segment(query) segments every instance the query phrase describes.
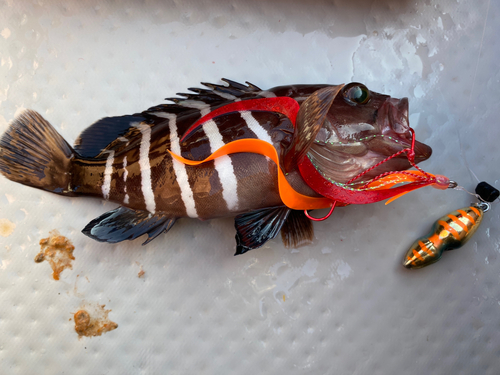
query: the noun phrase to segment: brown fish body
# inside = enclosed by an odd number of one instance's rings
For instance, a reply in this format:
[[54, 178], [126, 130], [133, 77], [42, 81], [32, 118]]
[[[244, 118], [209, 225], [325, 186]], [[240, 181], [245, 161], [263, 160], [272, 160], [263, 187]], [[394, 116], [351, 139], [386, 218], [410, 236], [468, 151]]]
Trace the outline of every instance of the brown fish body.
[[[223, 194], [224, 189], [213, 162], [205, 166], [185, 166], [185, 174], [190, 187], [189, 197], [184, 195], [173, 166], [174, 161], [168, 154], [151, 165], [152, 179], [155, 185], [154, 193], [154, 212], [172, 218], [191, 217], [203, 220], [234, 215], [256, 209], [283, 205], [278, 193], [276, 165], [262, 156], [253, 154], [243, 153], [230, 156], [237, 182], [237, 190], [238, 202], [230, 207]], [[111, 167], [109, 195], [105, 197], [111, 201], [132, 209], [149, 211], [153, 206], [148, 206], [143, 189], [142, 173], [139, 160], [134, 151], [130, 151], [124, 155], [118, 155]], [[75, 187], [74, 193], [98, 197], [103, 197], [102, 190], [106, 183], [105, 171], [107, 166], [105, 161], [89, 165], [85, 160], [75, 160], [73, 164], [76, 173], [73, 177]], [[185, 201], [196, 202], [187, 207]], [[76, 181], [91, 181], [81, 185]], [[126, 156], [127, 163], [124, 168], [124, 161]]]
[[[201, 160], [211, 155], [211, 143], [203, 128], [198, 129], [187, 141], [180, 142], [180, 134], [174, 134], [169, 125], [172, 119], [161, 118], [151, 129], [151, 134], [131, 134], [130, 138], [137, 137], [129, 145], [117, 150], [108, 150], [101, 156], [96, 159], [87, 159], [76, 157], [72, 162], [71, 186], [74, 193], [105, 198], [129, 208], [161, 213], [170, 217], [194, 217], [205, 220], [213, 218], [234, 215], [256, 209], [283, 205], [278, 193], [277, 178], [277, 167], [272, 161], [261, 155], [246, 153], [228, 155], [218, 160], [205, 163], [200, 166], [186, 166], [174, 160], [166, 150], [172, 150], [172, 142], [177, 143], [173, 147], [178, 149], [183, 157], [194, 160]], [[240, 115], [235, 113], [217, 119], [223, 145], [237, 139], [257, 138], [256, 134], [249, 130]], [[262, 131], [270, 134], [269, 139], [274, 139], [273, 143], [280, 151], [284, 133], [275, 127], [280, 125], [292, 132], [293, 128], [289, 120], [273, 114], [260, 113], [253, 116], [249, 113], [254, 119], [258, 118], [263, 124]], [[316, 195], [296, 173], [295, 185], [303, 185], [298, 188], [312, 195]], [[189, 122], [181, 121], [178, 128], [186, 128], [193, 123], [191, 116], [187, 116]], [[148, 151], [147, 155], [140, 151], [147, 146]], [[149, 139], [144, 146], [145, 135]]]
[[[356, 103], [358, 92], [351, 91], [365, 86], [343, 86], [311, 85], [283, 86], [264, 91], [251, 84], [243, 85], [226, 80], [229, 86], [205, 84], [209, 89], [190, 89], [197, 94], [179, 94], [185, 98], [173, 98], [174, 104], [160, 105], [134, 115], [105, 118], [92, 125], [83, 132], [72, 149], [37, 112], [29, 111], [17, 118], [0, 141], [0, 171], [11, 180], [64, 195], [84, 195], [100, 197], [122, 205], [94, 220], [84, 229], [84, 233], [100, 241], [117, 242], [147, 233], [150, 240], [171, 227], [177, 218], [186, 217], [206, 219], [250, 213], [262, 213], [266, 217], [278, 218], [278, 232], [291, 211], [281, 201], [278, 186], [278, 168], [284, 168], [289, 182], [297, 192], [313, 197], [318, 196], [301, 177], [296, 167], [297, 156], [314, 158], [325, 173], [340, 182], [345, 182], [365, 169], [408, 145], [411, 140], [407, 120], [407, 102], [372, 92], [367, 103]], [[278, 166], [266, 156], [250, 153], [235, 153], [222, 156], [197, 166], [189, 166], [174, 159], [170, 152], [190, 160], [204, 160], [222, 146], [240, 139], [259, 139], [273, 145], [284, 165]], [[250, 99], [293, 98], [300, 107], [296, 125], [280, 111], [245, 108]], [[229, 111], [194, 126], [198, 121], [214, 111], [240, 101], [244, 110]], [[430, 156], [430, 147], [417, 144], [417, 162]], [[405, 158], [395, 158], [390, 168], [406, 169], [410, 167]], [[240, 252], [260, 246], [263, 242], [242, 245]], [[266, 209], [279, 210], [270, 216]], [[252, 222], [259, 224], [259, 220], [252, 216]]]

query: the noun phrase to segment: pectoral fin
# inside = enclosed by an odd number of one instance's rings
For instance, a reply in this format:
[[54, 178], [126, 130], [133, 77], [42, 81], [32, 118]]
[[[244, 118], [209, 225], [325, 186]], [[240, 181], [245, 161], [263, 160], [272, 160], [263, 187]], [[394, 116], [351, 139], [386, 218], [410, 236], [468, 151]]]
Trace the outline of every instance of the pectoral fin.
[[82, 231], [86, 235], [93, 239], [102, 242], [116, 243], [126, 240], [132, 240], [137, 238], [144, 234], [148, 234], [148, 239], [142, 244], [145, 245], [161, 234], [168, 231], [174, 224], [177, 219], [166, 217], [160, 214], [152, 214], [147, 211], [135, 210], [123, 207], [118, 207], [117, 209], [107, 212], [90, 222]]
[[285, 206], [282, 207], [262, 209], [239, 215], [235, 219], [236, 236], [237, 246], [235, 255], [239, 255], [251, 250], [261, 247], [266, 242], [271, 239], [275, 238], [280, 231], [289, 214], [292, 210]]

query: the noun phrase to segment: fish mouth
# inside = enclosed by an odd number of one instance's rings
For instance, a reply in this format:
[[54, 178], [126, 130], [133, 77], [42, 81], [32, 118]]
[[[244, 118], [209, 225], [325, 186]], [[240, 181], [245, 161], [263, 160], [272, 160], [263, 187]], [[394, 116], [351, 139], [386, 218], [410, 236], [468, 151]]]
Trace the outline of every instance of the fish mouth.
[[[409, 123], [409, 104], [407, 98], [397, 99], [389, 98], [379, 110], [379, 122], [382, 135], [371, 140], [369, 148], [373, 154], [373, 157], [382, 160], [392, 156], [405, 149], [411, 149], [413, 135]], [[407, 153], [402, 153], [381, 164], [369, 172], [364, 179], [374, 178], [383, 173], [407, 170], [413, 166], [409, 161]], [[414, 151], [415, 154], [413, 162], [417, 164], [428, 159], [432, 153], [432, 149], [427, 145], [419, 141], [415, 140]]]
[[[364, 174], [362, 178], [356, 179], [356, 183], [364, 183], [381, 175], [388, 172], [395, 172], [407, 170], [414, 166], [409, 161], [406, 153], [403, 153], [386, 161]], [[415, 156], [414, 163], [416, 164], [429, 158], [432, 151], [430, 147], [420, 142], [416, 142], [415, 147]], [[394, 155], [394, 151], [389, 154], [379, 154], [375, 151], [371, 151], [372, 155], [368, 156], [375, 161], [380, 160], [376, 164], [390, 156]], [[401, 150], [410, 147], [409, 143], [400, 148]]]
[[[390, 136], [386, 136], [381, 139], [374, 140], [375, 144], [373, 148], [382, 156], [387, 157], [391, 156], [405, 149], [411, 149], [411, 138], [409, 141], [406, 137]], [[427, 145], [416, 140], [414, 148], [415, 157], [414, 158], [414, 163], [416, 164], [426, 160], [432, 155], [432, 149]], [[392, 159], [388, 161], [402, 159], [407, 161], [408, 157], [406, 153], [399, 154]]]
[[417, 141], [415, 141], [414, 151], [415, 153], [415, 163], [418, 163], [427, 160], [432, 154], [432, 148], [429, 146], [421, 142]]
[[[406, 148], [411, 148], [412, 139], [413, 135], [409, 123], [409, 103], [407, 98], [398, 99], [390, 98], [384, 104], [381, 109], [383, 113], [383, 125], [381, 128], [383, 136], [379, 145], [374, 146], [383, 156], [390, 156]], [[416, 140], [414, 148], [415, 156], [414, 162], [417, 163], [427, 160], [432, 154], [432, 149], [427, 145]], [[407, 159], [406, 152], [393, 159]], [[411, 166], [408, 162], [407, 170]]]
[[[389, 157], [405, 149], [411, 149], [412, 137], [411, 133], [408, 130], [408, 134], [403, 136], [397, 134], [387, 135], [387, 134], [382, 137], [375, 137], [370, 143], [370, 149], [374, 152], [378, 154], [383, 158]], [[427, 145], [416, 140], [415, 141], [414, 151], [415, 155], [414, 162], [419, 163], [428, 159], [432, 154], [432, 149]], [[405, 160], [408, 164], [407, 170], [411, 165], [408, 161], [407, 153], [401, 153], [383, 164], [387, 165], [390, 161]]]
[[[413, 166], [408, 159], [407, 153], [402, 153], [394, 157], [381, 164], [366, 174], [363, 180], [368, 180], [376, 177], [383, 173], [390, 172], [403, 171], [412, 168]], [[374, 140], [379, 143], [372, 152], [379, 154], [377, 158], [383, 160], [402, 150], [411, 148], [411, 142], [404, 138], [396, 139], [393, 136], [391, 140], [387, 137], [383, 137]], [[425, 144], [417, 141], [416, 140], [414, 149], [415, 153], [414, 163], [417, 164], [429, 158], [432, 153], [432, 149]]]

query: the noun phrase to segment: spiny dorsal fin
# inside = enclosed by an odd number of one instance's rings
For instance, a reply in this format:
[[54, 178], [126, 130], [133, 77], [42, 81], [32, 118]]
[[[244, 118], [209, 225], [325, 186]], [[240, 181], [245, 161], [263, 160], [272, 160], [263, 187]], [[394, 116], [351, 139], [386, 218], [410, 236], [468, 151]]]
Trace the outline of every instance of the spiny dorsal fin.
[[239, 255], [251, 250], [261, 247], [267, 241], [274, 238], [279, 233], [291, 210], [285, 206], [282, 207], [268, 208], [256, 210], [251, 212], [239, 215], [235, 218], [235, 222], [237, 247], [235, 255]]
[[82, 231], [83, 233], [91, 238], [101, 242], [115, 243], [127, 240], [132, 240], [137, 238], [144, 234], [148, 234], [148, 239], [142, 244], [145, 245], [161, 234], [170, 230], [176, 220], [175, 218], [169, 218], [164, 216], [159, 213], [151, 215], [148, 211], [136, 210], [124, 207], [119, 207], [116, 209], [105, 213], [90, 222]]
[[314, 141], [317, 134], [323, 125], [329, 110], [335, 98], [344, 85], [338, 85], [336, 86], [329, 86], [316, 91], [312, 94], [301, 104], [300, 109], [297, 115], [296, 125], [291, 146], [285, 152], [283, 161], [283, 165], [286, 172], [290, 172], [305, 155]]
[[210, 88], [210, 90], [199, 88], [188, 88], [188, 90], [193, 92], [196, 94], [188, 93], [176, 93], [184, 98], [171, 98], [167, 99], [179, 103], [185, 100], [197, 100], [212, 105], [216, 105], [221, 102], [231, 101], [250, 93], [260, 93], [262, 90], [250, 83], [247, 84], [250, 86], [245, 86], [229, 80], [223, 79], [222, 80], [230, 84], [228, 86], [202, 82], [201, 84]]
[[288, 216], [281, 230], [282, 239], [286, 248], [295, 248], [312, 243], [314, 234], [313, 222], [305, 216], [304, 211], [292, 210]]
[[[244, 85], [228, 79], [222, 78], [221, 80], [227, 83], [229, 85], [220, 85], [209, 83], [202, 82], [202, 85], [208, 87], [213, 91], [217, 93], [221, 93], [239, 97], [249, 93], [257, 93], [263, 90], [248, 81], [244, 82], [248, 85]], [[195, 91], [190, 89], [188, 90]]]
[[154, 115], [159, 112], [166, 112], [180, 116], [199, 115], [201, 107], [205, 107], [210, 110], [215, 107], [228, 103], [237, 99], [245, 99], [258, 97], [262, 90], [256, 86], [250, 83], [243, 85], [227, 79], [221, 79], [229, 85], [221, 85], [206, 83], [201, 83], [210, 89], [190, 88], [194, 93], [180, 93], [181, 98], [166, 98], [175, 104], [163, 104], [152, 107], [139, 114], [103, 118], [90, 126], [81, 133], [75, 143], [75, 149], [81, 156], [89, 158], [105, 155], [105, 151], [113, 150], [117, 152], [122, 149], [137, 132], [132, 124], [146, 123], [152, 126], [165, 121], [164, 117]]
[[212, 107], [217, 106], [239, 99], [246, 99], [258, 97], [262, 90], [258, 87], [248, 82], [244, 85], [224, 78], [220, 79], [228, 84], [228, 86], [202, 82], [203, 85], [210, 89], [198, 88], [187, 88], [194, 93], [177, 93], [180, 97], [165, 98], [175, 104], [163, 104], [149, 108], [145, 113], [164, 112], [173, 113], [178, 115], [182, 113], [188, 113], [194, 111], [191, 105], [196, 103], [205, 104]]

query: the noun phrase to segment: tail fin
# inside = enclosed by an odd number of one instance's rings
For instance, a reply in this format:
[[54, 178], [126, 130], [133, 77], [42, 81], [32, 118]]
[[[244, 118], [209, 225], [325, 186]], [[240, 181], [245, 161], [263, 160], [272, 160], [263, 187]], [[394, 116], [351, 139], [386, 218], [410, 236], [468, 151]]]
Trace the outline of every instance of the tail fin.
[[73, 195], [70, 185], [71, 179], [71, 159], [75, 152], [72, 148], [41, 115], [34, 111], [28, 110], [17, 117], [0, 139], [0, 171], [4, 176], [13, 181], [26, 185], [60, 194]]

